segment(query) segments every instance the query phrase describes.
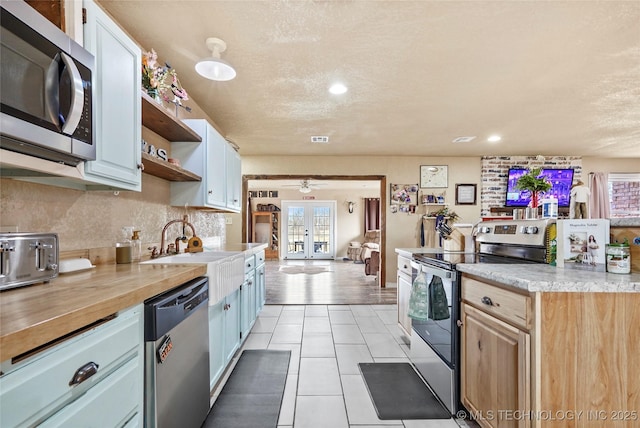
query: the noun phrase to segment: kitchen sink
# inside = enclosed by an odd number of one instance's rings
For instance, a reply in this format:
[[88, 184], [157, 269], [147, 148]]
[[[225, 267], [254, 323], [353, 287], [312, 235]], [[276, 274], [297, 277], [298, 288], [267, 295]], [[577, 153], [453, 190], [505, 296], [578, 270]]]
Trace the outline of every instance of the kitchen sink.
[[206, 263], [242, 254], [241, 252], [221, 252], [213, 251], [211, 252], [183, 253], [167, 256], [162, 256], [155, 259], [151, 259], [147, 261], [141, 262], [141, 264], [163, 264], [186, 263]]
[[208, 265], [206, 274], [209, 279], [209, 304], [213, 305], [242, 285], [244, 281], [244, 266], [245, 258], [243, 252], [224, 252], [212, 251], [210, 252], [188, 253], [182, 253], [174, 255], [161, 257], [142, 262], [140, 264], [173, 264], [196, 263]]

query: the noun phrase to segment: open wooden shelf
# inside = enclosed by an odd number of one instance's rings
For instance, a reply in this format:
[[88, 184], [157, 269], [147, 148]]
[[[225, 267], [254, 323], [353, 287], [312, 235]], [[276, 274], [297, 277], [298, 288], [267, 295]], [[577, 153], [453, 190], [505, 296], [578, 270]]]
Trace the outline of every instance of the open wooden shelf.
[[196, 174], [155, 157], [143, 152], [142, 155], [142, 160], [144, 167], [144, 171], [142, 172], [171, 181], [202, 181], [202, 178]]
[[141, 92], [142, 100], [142, 124], [151, 130], [170, 141], [184, 141], [201, 142], [202, 138], [194, 131], [178, 119], [171, 116], [170, 112], [144, 92]]

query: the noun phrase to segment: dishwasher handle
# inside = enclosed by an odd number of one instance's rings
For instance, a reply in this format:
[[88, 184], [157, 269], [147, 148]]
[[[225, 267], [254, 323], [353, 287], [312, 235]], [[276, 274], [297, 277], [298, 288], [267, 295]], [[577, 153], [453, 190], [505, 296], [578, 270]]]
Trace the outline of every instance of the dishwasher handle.
[[172, 295], [170, 299], [166, 300], [161, 304], [156, 307], [159, 309], [169, 308], [173, 306], [179, 306], [183, 305], [190, 300], [194, 299], [202, 290], [207, 285], [204, 283], [195, 287], [189, 288], [185, 292], [175, 296]]
[[144, 330], [145, 341], [155, 341], [162, 337], [187, 318], [195, 311], [203, 306], [207, 306], [209, 297], [208, 290], [208, 281], [206, 277], [200, 277], [168, 292], [146, 301], [144, 309], [145, 325], [145, 332]]

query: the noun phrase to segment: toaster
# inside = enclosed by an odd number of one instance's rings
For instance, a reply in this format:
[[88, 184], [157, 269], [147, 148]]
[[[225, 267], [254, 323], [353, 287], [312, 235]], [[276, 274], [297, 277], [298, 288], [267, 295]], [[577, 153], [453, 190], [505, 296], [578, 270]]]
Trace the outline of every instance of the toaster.
[[47, 282], [58, 275], [59, 246], [57, 233], [0, 233], [0, 290], [23, 286], [41, 282]]

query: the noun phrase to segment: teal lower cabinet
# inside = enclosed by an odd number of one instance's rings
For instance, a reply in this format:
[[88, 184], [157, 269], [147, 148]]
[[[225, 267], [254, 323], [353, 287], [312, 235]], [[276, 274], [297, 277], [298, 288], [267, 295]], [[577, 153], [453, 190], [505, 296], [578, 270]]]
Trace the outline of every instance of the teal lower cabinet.
[[212, 391], [215, 385], [222, 375], [225, 369], [240, 345], [240, 318], [241, 314], [240, 293], [240, 289], [237, 289], [231, 293], [214, 305], [209, 306], [209, 322], [210, 376], [210, 388]]
[[212, 391], [216, 383], [221, 376], [226, 366], [226, 358], [223, 344], [225, 340], [225, 331], [226, 299], [224, 298], [217, 303], [209, 307], [209, 348], [210, 352], [209, 356], [210, 362], [210, 388]]
[[[265, 300], [265, 276], [264, 251], [254, 256], [253, 254], [245, 256], [245, 279], [243, 284], [238, 288], [213, 305], [209, 306], [210, 387], [213, 390], [236, 352], [248, 336], [254, 324], [258, 314], [263, 308]], [[255, 262], [259, 263], [256, 268]]]
[[254, 270], [252, 270], [245, 274], [245, 281], [241, 288], [241, 333], [242, 331], [241, 340], [244, 341], [248, 335], [255, 322], [256, 316], [255, 307], [256, 309], [256, 291], [257, 289], [255, 281], [255, 274]]
[[233, 356], [238, 349], [240, 344], [240, 316], [241, 312], [240, 301], [240, 290], [237, 289], [226, 297], [227, 305], [224, 347], [225, 354], [227, 362], [231, 360]]
[[265, 267], [264, 263], [256, 267], [255, 272], [255, 279], [256, 299], [255, 312], [257, 317], [260, 312], [263, 308], [265, 303], [266, 297]]
[[88, 326], [83, 332], [44, 350], [2, 362], [0, 381], [0, 424], [3, 428], [28, 426], [57, 427], [96, 427], [100, 426], [121, 427], [142, 427], [143, 413], [144, 357], [143, 306], [139, 305], [116, 314], [115, 318], [101, 324]]

